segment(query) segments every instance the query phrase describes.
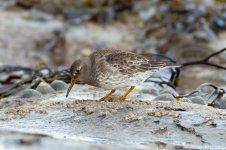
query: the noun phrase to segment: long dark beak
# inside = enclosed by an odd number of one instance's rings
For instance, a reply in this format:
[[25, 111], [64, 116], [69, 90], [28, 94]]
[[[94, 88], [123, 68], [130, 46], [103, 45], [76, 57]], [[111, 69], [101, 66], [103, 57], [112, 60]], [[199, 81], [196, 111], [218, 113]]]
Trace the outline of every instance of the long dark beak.
[[69, 94], [72, 88], [76, 82], [76, 76], [72, 76], [70, 83], [70, 85], [67, 91], [66, 97], [68, 97]]

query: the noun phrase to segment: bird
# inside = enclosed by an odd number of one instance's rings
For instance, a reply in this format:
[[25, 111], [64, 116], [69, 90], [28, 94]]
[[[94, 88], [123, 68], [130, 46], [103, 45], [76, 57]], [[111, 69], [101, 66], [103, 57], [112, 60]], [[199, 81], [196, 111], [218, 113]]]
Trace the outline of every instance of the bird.
[[135, 87], [143, 82], [154, 73], [164, 68], [171, 67], [178, 67], [178, 65], [172, 64], [173, 63], [168, 61], [152, 60], [147, 58], [147, 57], [133, 53], [134, 52], [120, 50], [110, 49], [99, 50], [95, 51], [88, 57], [76, 60], [72, 64], [70, 68], [71, 78], [71, 82], [66, 94], [67, 98], [74, 84], [80, 82], [91, 85], [96, 87], [100, 87], [111, 91], [99, 100], [101, 101], [105, 101], [115, 93], [116, 89], [121, 88], [130, 87], [120, 98], [121, 102], [125, 101], [127, 96], [135, 89]]

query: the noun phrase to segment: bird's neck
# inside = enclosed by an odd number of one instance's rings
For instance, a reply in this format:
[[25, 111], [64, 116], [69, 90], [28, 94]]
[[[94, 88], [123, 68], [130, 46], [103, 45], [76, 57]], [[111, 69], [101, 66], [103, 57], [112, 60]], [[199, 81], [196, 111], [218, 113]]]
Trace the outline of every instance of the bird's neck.
[[89, 84], [90, 80], [91, 82], [92, 77], [91, 73], [92, 75], [91, 69], [92, 71], [91, 67], [92, 67], [90, 59], [86, 58], [84, 58], [83, 67], [82, 66], [82, 71], [81, 75], [82, 73], [81, 79], [83, 82]]

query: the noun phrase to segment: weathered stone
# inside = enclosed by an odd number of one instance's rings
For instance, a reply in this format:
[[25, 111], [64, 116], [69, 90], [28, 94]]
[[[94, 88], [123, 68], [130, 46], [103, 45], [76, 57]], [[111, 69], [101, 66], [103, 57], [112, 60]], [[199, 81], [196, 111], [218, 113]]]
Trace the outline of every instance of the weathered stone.
[[202, 105], [206, 105], [206, 103], [205, 99], [204, 99], [200, 96], [197, 96], [189, 98], [192, 103], [201, 104]]
[[54, 80], [50, 85], [53, 89], [57, 91], [62, 90], [64, 90], [68, 88], [68, 86], [64, 81], [58, 80]]
[[163, 94], [153, 99], [153, 101], [175, 101], [176, 99], [170, 94], [166, 93], [164, 94]]
[[39, 91], [32, 89], [26, 89], [24, 90], [19, 93], [18, 94], [19, 97], [22, 98], [29, 98], [37, 96], [41, 96], [42, 95]]
[[48, 83], [42, 82], [41, 82], [36, 89], [38, 91], [43, 94], [46, 94], [54, 92], [54, 90]]

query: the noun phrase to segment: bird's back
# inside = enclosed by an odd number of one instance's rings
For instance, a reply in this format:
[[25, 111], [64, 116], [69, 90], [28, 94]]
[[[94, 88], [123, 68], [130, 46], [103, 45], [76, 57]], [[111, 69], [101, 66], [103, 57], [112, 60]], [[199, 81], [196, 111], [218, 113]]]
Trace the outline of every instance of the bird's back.
[[98, 50], [92, 53], [90, 56], [91, 59], [100, 59], [107, 56], [107, 55], [115, 53], [119, 53], [124, 52], [123, 50], [109, 49], [104, 49], [102, 50]]
[[[110, 49], [105, 49], [107, 50], [99, 50], [92, 53], [90, 57], [91, 61], [92, 64], [96, 64], [96, 63], [104, 65], [107, 65], [109, 69], [110, 68], [115, 69], [121, 73], [126, 74], [131, 74], [139, 72], [143, 72], [149, 70], [157, 70], [164, 67], [173, 66], [172, 62], [160, 60], [153, 59], [146, 57], [127, 51]], [[94, 65], [97, 66], [99, 65]]]

